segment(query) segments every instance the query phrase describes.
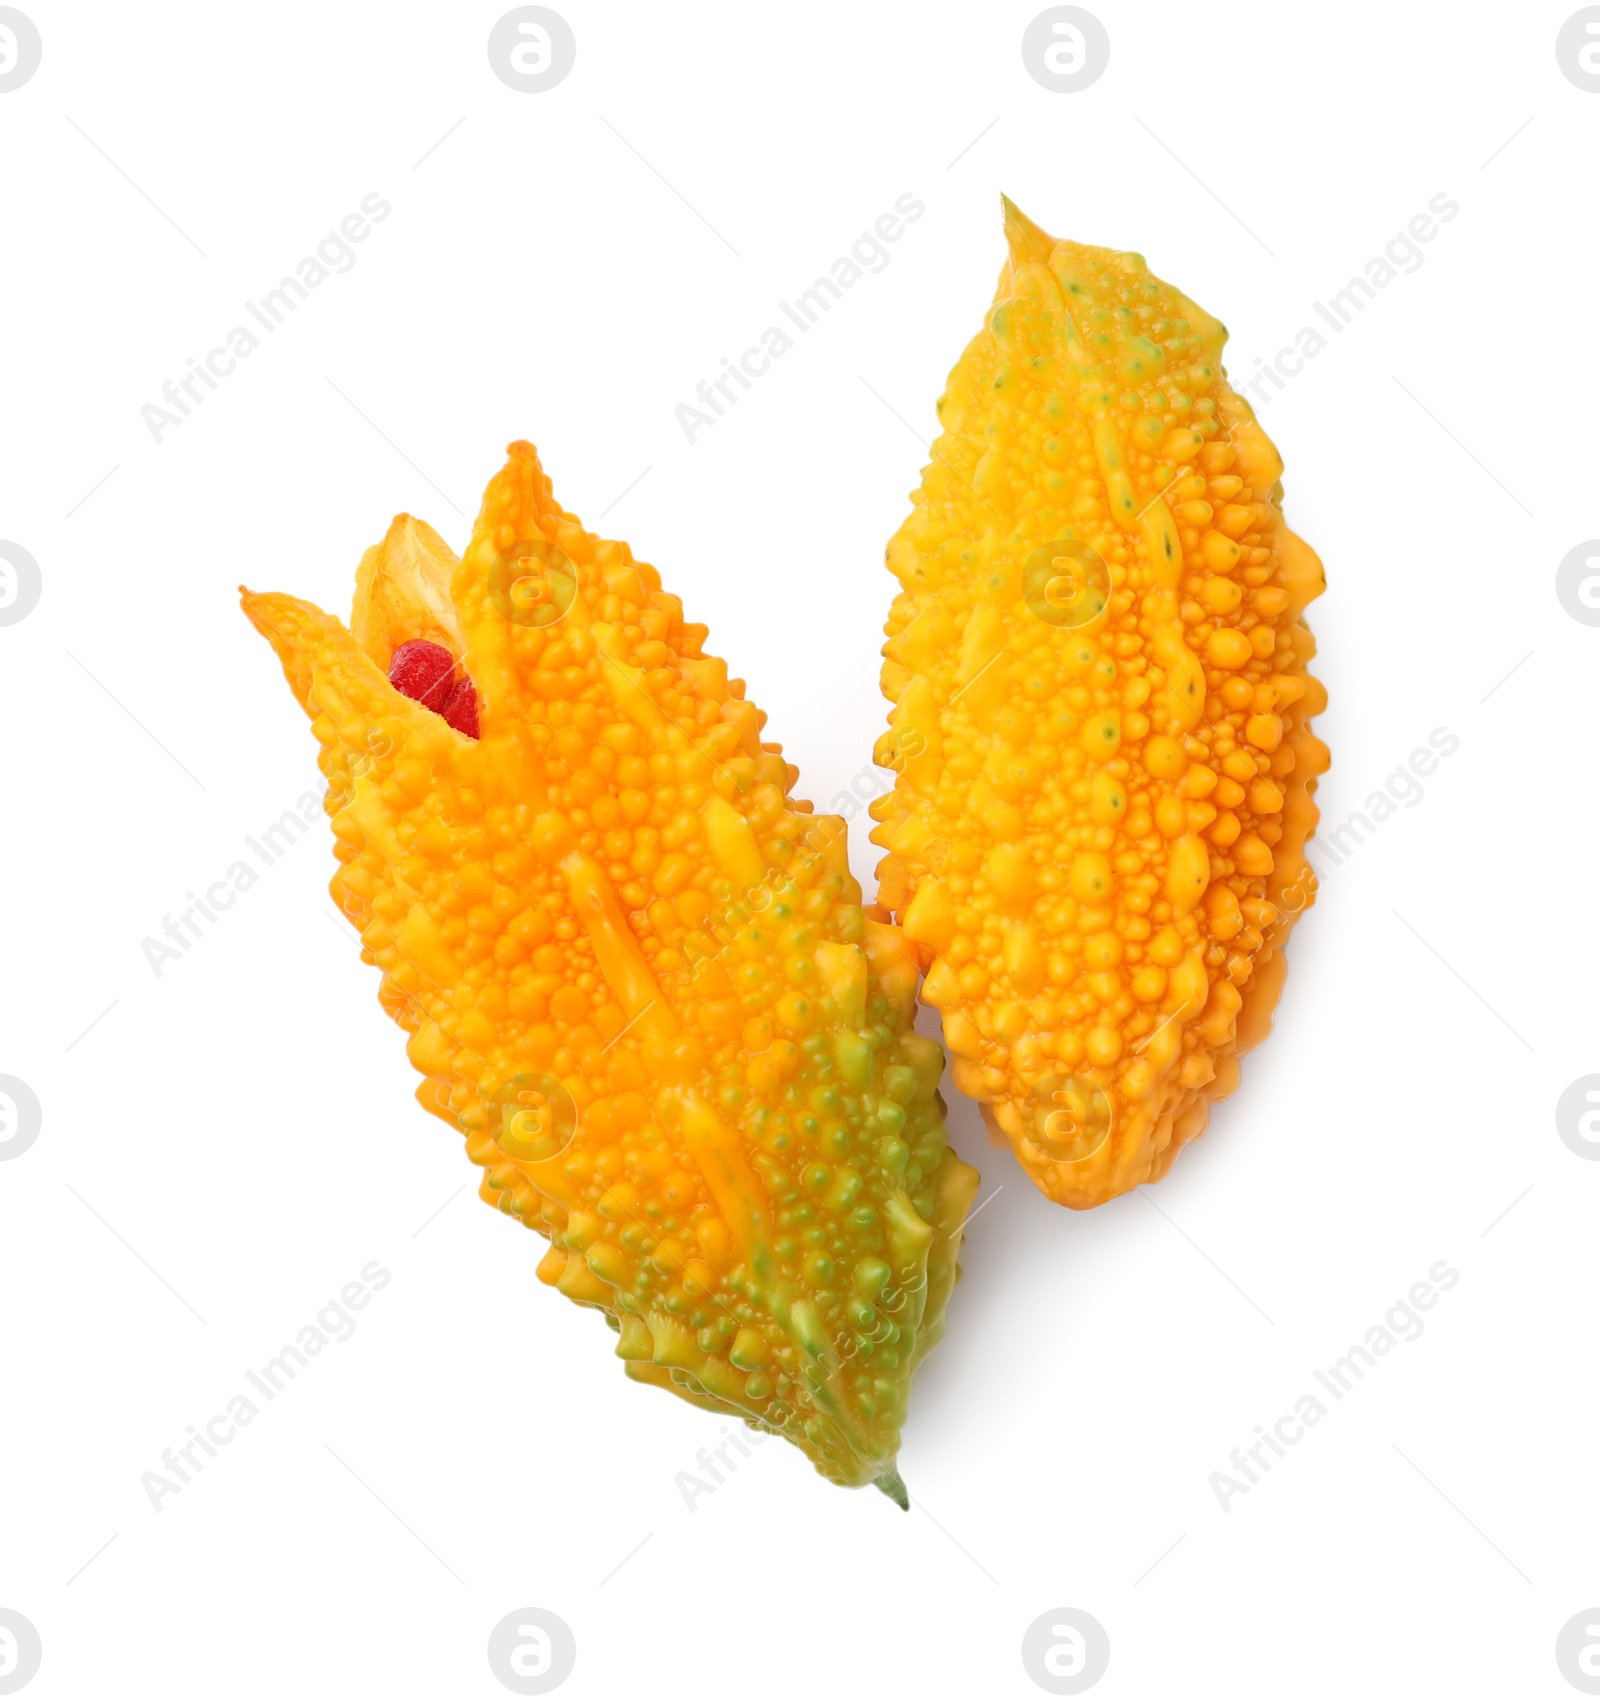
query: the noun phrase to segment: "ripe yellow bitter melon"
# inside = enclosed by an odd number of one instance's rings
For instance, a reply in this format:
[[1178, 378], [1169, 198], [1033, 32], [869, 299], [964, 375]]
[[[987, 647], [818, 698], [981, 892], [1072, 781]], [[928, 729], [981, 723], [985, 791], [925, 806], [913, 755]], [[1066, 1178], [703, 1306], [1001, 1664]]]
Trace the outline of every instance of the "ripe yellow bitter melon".
[[797, 773], [761, 735], [764, 720], [649, 565], [585, 530], [556, 504], [533, 447], [518, 442], [487, 491], [469, 548], [459, 562], [432, 530], [403, 516], [361, 563], [351, 627], [292, 596], [243, 594], [247, 615], [273, 645], [318, 740], [339, 864], [331, 889], [382, 975], [381, 1001], [408, 1034], [422, 1105], [462, 1130], [485, 1199], [550, 1239], [537, 1275], [575, 1301], [605, 1313], [630, 1376], [792, 1440], [836, 1483], [877, 1483], [905, 1505], [895, 1462], [911, 1371], [940, 1335], [977, 1174], [949, 1150], [938, 1091], [942, 1051], [912, 1031], [918, 965], [896, 926], [865, 914], [846, 862], [844, 824], [788, 796]]
[[1009, 257], [985, 326], [963, 352], [938, 407], [943, 430], [886, 562], [902, 587], [889, 616], [882, 687], [894, 706], [877, 758], [898, 772], [894, 789], [875, 803], [882, 902], [916, 946], [927, 971], [921, 997], [941, 1011], [955, 1085], [980, 1103], [994, 1140], [1009, 1143], [1040, 1190], [1066, 1206], [1089, 1207], [1162, 1174], [1238, 1080], [1238, 1057], [1266, 1033], [1284, 976], [1284, 937], [1315, 891], [1303, 846], [1317, 819], [1312, 794], [1328, 753], [1306, 724], [1325, 704], [1302, 611], [1324, 584], [1319, 558], [1282, 521], [1279, 455], [1222, 372], [1223, 327], [1132, 255], [1050, 238], [1005, 201]]

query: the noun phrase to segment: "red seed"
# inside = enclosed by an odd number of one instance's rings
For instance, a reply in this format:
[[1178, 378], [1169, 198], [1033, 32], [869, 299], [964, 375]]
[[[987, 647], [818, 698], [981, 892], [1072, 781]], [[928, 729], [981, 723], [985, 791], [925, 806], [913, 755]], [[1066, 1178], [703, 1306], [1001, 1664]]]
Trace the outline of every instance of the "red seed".
[[442, 713], [451, 695], [455, 669], [454, 659], [444, 647], [425, 640], [405, 642], [394, 651], [388, 671], [389, 680], [400, 692], [436, 713]]
[[456, 682], [441, 712], [448, 725], [467, 736], [477, 740], [480, 736], [480, 729], [477, 694], [472, 681], [463, 674]]

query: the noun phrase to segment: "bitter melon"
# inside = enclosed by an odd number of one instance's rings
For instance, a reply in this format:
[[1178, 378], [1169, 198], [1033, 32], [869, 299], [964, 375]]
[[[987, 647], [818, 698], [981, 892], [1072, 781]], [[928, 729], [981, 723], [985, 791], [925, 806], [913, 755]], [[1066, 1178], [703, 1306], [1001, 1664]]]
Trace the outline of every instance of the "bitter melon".
[[1223, 326], [1130, 254], [1052, 239], [1005, 201], [1009, 255], [988, 320], [954, 367], [938, 409], [943, 429], [886, 562], [902, 588], [888, 619], [882, 685], [894, 708], [876, 758], [897, 772], [893, 790], [875, 802], [882, 902], [903, 925], [928, 970], [921, 997], [941, 1011], [955, 1085], [980, 1103], [994, 1140], [1009, 1143], [1040, 1190], [1081, 1209], [1162, 1175], [1238, 1079], [1238, 1057], [1266, 1033], [1284, 976], [1284, 938], [1315, 892], [1303, 846], [1317, 819], [1312, 794], [1328, 753], [1306, 724], [1325, 706], [1302, 609], [1324, 586], [1319, 558], [1281, 519], [1281, 458], [1222, 372]]
[[605, 1313], [630, 1376], [794, 1441], [827, 1477], [847, 1486], [874, 1482], [906, 1505], [895, 1462], [911, 1371], [940, 1335], [977, 1174], [948, 1148], [939, 1089], [941, 1048], [912, 1032], [917, 964], [895, 925], [867, 917], [847, 867], [844, 824], [788, 797], [797, 772], [760, 736], [764, 720], [649, 565], [585, 530], [556, 503], [532, 445], [517, 443], [487, 491], [469, 548], [459, 563], [432, 530], [403, 516], [361, 563], [352, 627], [292, 596], [243, 593], [246, 614], [273, 645], [318, 741], [339, 865], [331, 890], [382, 974], [381, 1001], [408, 1034], [422, 1106], [464, 1131], [485, 1199], [550, 1239], [537, 1275], [575, 1301]]

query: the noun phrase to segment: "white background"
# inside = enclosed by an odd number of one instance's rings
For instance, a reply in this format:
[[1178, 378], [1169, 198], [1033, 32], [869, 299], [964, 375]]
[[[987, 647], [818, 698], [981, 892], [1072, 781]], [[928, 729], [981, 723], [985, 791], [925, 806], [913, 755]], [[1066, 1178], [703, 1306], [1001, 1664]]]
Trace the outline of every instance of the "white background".
[[[523, 1605], [561, 1615], [578, 1640], [567, 1696], [1042, 1697], [1019, 1659], [1026, 1626], [1061, 1605], [1096, 1616], [1113, 1650], [1097, 1699], [1563, 1698], [1556, 1632], [1599, 1598], [1593, 1322], [1600, 1171], [1561, 1145], [1552, 1113], [1567, 1083], [1597, 1068], [1593, 881], [1596, 646], [1554, 596], [1556, 562], [1599, 530], [1594, 509], [1593, 188], [1600, 101], [1559, 74], [1554, 37], [1571, 7], [1101, 4], [1111, 67], [1084, 93], [1051, 94], [1026, 75], [1018, 44], [1038, 5], [561, 5], [579, 44], [572, 76], [535, 96], [495, 80], [484, 47], [502, 5], [30, 6], [43, 67], [0, 103], [7, 239], [1, 529], [41, 564], [39, 607], [0, 635], [7, 810], [2, 1070], [29, 1082], [45, 1108], [41, 1138], [0, 1172], [0, 1602], [39, 1628], [45, 1659], [29, 1698], [496, 1698], [488, 1631]], [[541, 1241], [477, 1203], [457, 1139], [415, 1107], [404, 1049], [326, 896], [330, 837], [321, 822], [159, 979], [140, 945], [319, 779], [305, 722], [235, 600], [240, 581], [346, 609], [358, 555], [404, 509], [457, 545], [511, 437], [536, 440], [564, 504], [654, 562], [764, 709], [821, 808], [863, 771], [883, 722], [876, 657], [892, 587], [880, 561], [918, 476], [944, 375], [981, 321], [1001, 258], [1000, 189], [1054, 233], [1133, 249], [1231, 326], [1228, 369], [1241, 383], [1441, 191], [1461, 213], [1260, 415], [1285, 456], [1288, 517], [1326, 559], [1329, 593], [1310, 610], [1329, 696], [1324, 824], [1341, 823], [1442, 727], [1460, 748], [1337, 869], [1295, 936], [1275, 1033], [1168, 1181], [1083, 1216], [1048, 1204], [955, 1099], [953, 1138], [985, 1174], [947, 1339], [918, 1377], [901, 1461], [914, 1509], [831, 1487], [781, 1444], [762, 1448], [690, 1512], [677, 1482], [722, 1423], [624, 1380], [602, 1323], [534, 1282]], [[927, 214], [716, 426], [689, 444], [673, 412], [908, 190]], [[393, 1281], [297, 1382], [156, 1513], [142, 1477], [374, 1258]], [[183, 425], [154, 442], [139, 413], [372, 191], [393, 214]], [[1440, 1259], [1460, 1283], [1258, 1486], [1222, 1509], [1209, 1482]]]

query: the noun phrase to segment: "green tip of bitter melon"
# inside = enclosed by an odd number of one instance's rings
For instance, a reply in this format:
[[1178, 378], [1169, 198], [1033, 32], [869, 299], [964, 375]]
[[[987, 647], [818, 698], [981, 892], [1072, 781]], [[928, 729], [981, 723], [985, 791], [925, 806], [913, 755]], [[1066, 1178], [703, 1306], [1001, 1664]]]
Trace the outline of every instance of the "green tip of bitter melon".
[[878, 1488], [904, 1511], [909, 1511], [909, 1499], [907, 1489], [897, 1469], [891, 1469], [873, 1479], [874, 1485]]

